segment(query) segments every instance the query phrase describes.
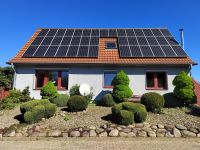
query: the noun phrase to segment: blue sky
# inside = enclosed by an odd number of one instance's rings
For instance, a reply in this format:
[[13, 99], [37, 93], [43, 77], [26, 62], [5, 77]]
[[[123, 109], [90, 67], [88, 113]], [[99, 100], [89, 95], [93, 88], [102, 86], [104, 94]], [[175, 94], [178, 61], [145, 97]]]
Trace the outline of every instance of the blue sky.
[[[199, 7], [200, 5], [200, 1], [196, 0], [164, 0], [166, 1], [158, 0], [70, 0], [17, 0], [1, 0], [0, 5], [0, 66], [6, 66], [5, 62], [12, 58], [32, 35], [37, 28], [44, 27], [111, 27], [167, 27], [178, 40], [180, 39], [179, 34], [179, 28], [185, 28], [185, 49], [188, 55], [196, 62], [200, 63], [200, 11]], [[195, 66], [192, 70], [193, 77], [200, 81], [200, 66]]]

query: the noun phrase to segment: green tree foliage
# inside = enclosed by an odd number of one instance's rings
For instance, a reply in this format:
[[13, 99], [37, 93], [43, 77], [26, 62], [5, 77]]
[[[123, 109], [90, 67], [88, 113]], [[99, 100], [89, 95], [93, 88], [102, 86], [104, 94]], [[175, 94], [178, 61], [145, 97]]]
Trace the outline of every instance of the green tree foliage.
[[47, 99], [51, 100], [58, 96], [58, 92], [56, 86], [52, 83], [54, 82], [49, 81], [47, 84], [42, 87], [40, 95], [42, 96], [42, 99]]
[[0, 87], [5, 87], [7, 89], [11, 88], [11, 86], [13, 75], [13, 69], [11, 67], [7, 67], [1, 68], [0, 66]]
[[193, 104], [197, 102], [195, 93], [194, 92], [194, 85], [192, 79], [186, 72], [183, 71], [181, 72], [175, 77], [173, 81], [173, 85], [175, 86], [174, 91], [175, 96], [179, 99], [183, 101], [184, 103], [189, 104]]
[[131, 89], [129, 87], [129, 83], [130, 81], [128, 76], [122, 69], [121, 71], [117, 73], [117, 74], [114, 78], [112, 82], [113, 88], [113, 95], [112, 93], [114, 100], [114, 101], [119, 102], [121, 102], [128, 98], [132, 97], [133, 93]]

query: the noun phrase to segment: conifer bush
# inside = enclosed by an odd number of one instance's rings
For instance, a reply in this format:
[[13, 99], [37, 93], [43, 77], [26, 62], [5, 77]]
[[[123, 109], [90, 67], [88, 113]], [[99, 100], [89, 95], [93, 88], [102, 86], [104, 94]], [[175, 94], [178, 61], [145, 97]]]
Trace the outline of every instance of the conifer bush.
[[129, 82], [130, 82], [128, 75], [122, 70], [121, 71], [117, 73], [117, 74], [114, 78], [112, 82], [113, 87], [113, 91], [112, 96], [113, 94], [114, 101], [119, 102], [121, 102], [128, 98], [132, 97], [133, 93], [129, 86]]
[[193, 78], [189, 76], [186, 72], [183, 71], [181, 72], [175, 77], [173, 81], [173, 85], [175, 86], [174, 91], [175, 96], [179, 99], [183, 101], [184, 103], [189, 104], [193, 104], [197, 102], [195, 93], [194, 92], [194, 85], [192, 79]]
[[51, 100], [58, 96], [57, 88], [56, 87], [53, 83], [54, 82], [48, 81], [50, 82], [46, 82], [48, 83], [42, 87], [40, 94], [42, 97], [42, 99], [47, 99]]

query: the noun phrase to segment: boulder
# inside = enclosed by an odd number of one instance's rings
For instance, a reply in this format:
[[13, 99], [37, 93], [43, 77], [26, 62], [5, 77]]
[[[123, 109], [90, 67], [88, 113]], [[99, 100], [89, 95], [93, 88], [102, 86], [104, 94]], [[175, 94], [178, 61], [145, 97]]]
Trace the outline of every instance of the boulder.
[[152, 125], [151, 128], [153, 129], [157, 129], [157, 126], [156, 125]]
[[98, 128], [95, 130], [97, 134], [102, 133], [104, 130], [105, 129], [99, 128]]
[[122, 132], [128, 133], [132, 131], [132, 129], [130, 128], [124, 128], [126, 129], [122, 129]]
[[106, 131], [105, 131], [101, 133], [100, 132], [99, 137], [107, 137], [107, 135], [108, 135]]
[[172, 134], [168, 131], [167, 131], [165, 136], [168, 137], [172, 138], [173, 137], [175, 136]]
[[157, 132], [160, 133], [166, 133], [167, 130], [165, 129], [157, 129]]
[[184, 130], [182, 132], [182, 136], [185, 137], [196, 137], [196, 134], [190, 131]]
[[136, 137], [136, 133], [133, 132], [129, 132], [128, 135], [128, 137]]
[[194, 133], [198, 134], [198, 130], [194, 128], [191, 128], [188, 130]]
[[22, 137], [23, 136], [22, 133], [16, 133], [15, 136], [18, 137]]
[[119, 132], [117, 129], [114, 129], [109, 132], [109, 136], [114, 137], [118, 136]]
[[165, 133], [156, 133], [156, 136], [159, 137], [164, 137], [165, 135]]
[[174, 137], [181, 137], [181, 132], [176, 128], [174, 128], [173, 131]]
[[6, 132], [3, 136], [8, 137], [14, 137], [16, 133], [15, 130], [11, 130], [13, 131]]
[[198, 136], [196, 137], [200, 138], [200, 133], [196, 135]]
[[184, 126], [180, 124], [177, 124], [176, 127], [177, 129], [182, 130], [186, 130], [188, 129]]
[[160, 129], [164, 129], [164, 125], [160, 124], [159, 124], [156, 126]]
[[62, 132], [61, 136], [64, 137], [68, 137], [69, 136], [68, 132]]
[[95, 130], [97, 128], [94, 126], [90, 126], [89, 129], [91, 130]]
[[143, 131], [138, 131], [138, 134], [136, 134], [140, 137], [147, 137], [147, 132]]
[[2, 134], [1, 133], [0, 136], [0, 142], [3, 138]]
[[152, 131], [148, 131], [147, 133], [149, 137], [156, 137], [156, 133]]
[[125, 137], [128, 136], [128, 133], [123, 132], [119, 132], [119, 136], [121, 137]]
[[89, 136], [92, 137], [96, 137], [97, 135], [95, 131], [96, 130], [90, 130], [89, 132]]
[[80, 132], [78, 131], [71, 131], [69, 135], [71, 136], [69, 137], [79, 137], [80, 136]]
[[40, 126], [38, 125], [34, 125], [36, 126], [33, 126], [32, 130], [35, 132], [39, 132], [40, 130]]
[[143, 123], [136, 123], [135, 126], [135, 128], [142, 128], [144, 126]]
[[82, 134], [82, 137], [89, 137], [89, 132], [88, 131], [84, 131]]
[[62, 132], [59, 130], [50, 130], [48, 134], [48, 136], [53, 137], [57, 137], [61, 136]]

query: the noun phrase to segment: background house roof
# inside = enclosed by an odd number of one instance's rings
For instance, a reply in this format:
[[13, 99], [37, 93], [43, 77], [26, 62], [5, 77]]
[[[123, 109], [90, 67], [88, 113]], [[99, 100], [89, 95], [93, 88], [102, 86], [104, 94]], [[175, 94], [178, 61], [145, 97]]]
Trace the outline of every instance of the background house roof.
[[[31, 38], [18, 53], [14, 58], [9, 61], [9, 63], [74, 63], [115, 64], [195, 64], [187, 55], [184, 50], [180, 47], [178, 43], [167, 29], [161, 28], [140, 28], [106, 29], [90, 29], [38, 29]], [[105, 49], [106, 42], [116, 42], [119, 47], [116, 49]]]

